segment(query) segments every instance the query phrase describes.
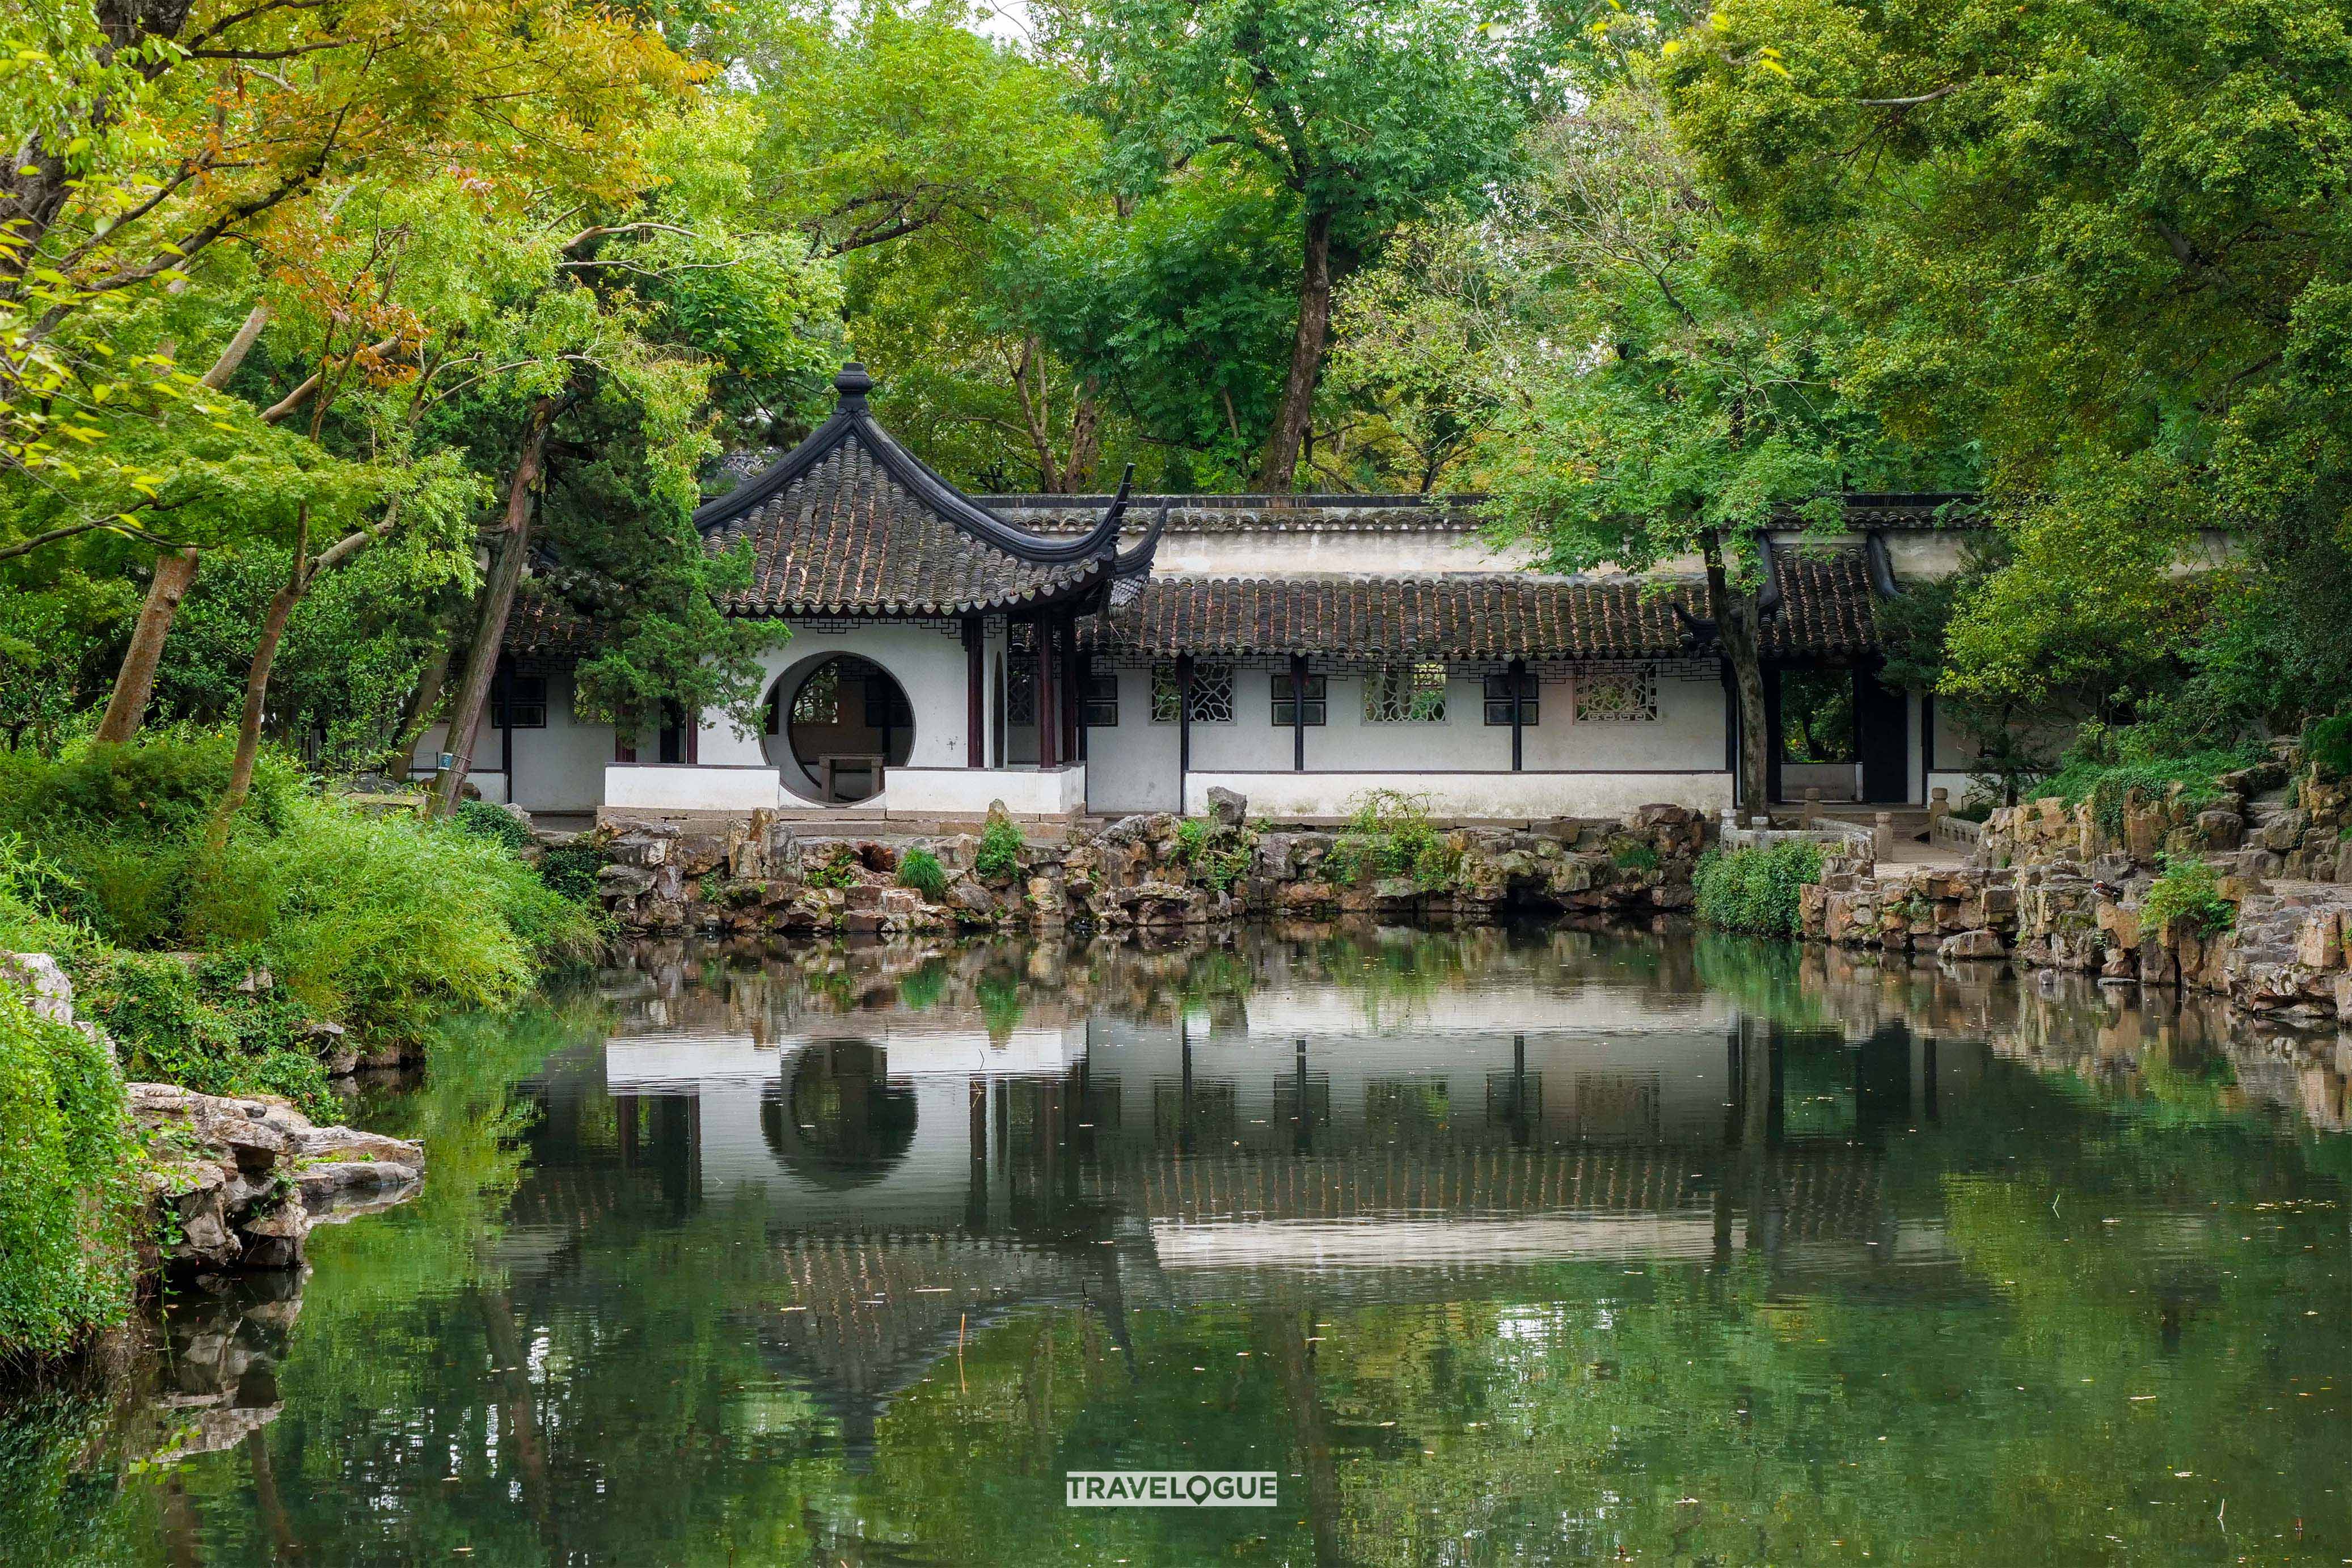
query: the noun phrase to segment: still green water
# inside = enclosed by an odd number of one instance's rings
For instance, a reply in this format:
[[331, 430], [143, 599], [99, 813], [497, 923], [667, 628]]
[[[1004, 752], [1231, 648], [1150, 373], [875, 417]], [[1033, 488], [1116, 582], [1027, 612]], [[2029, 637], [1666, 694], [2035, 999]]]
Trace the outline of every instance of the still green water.
[[[1390, 931], [1169, 949], [1012, 945], [759, 955], [656, 950], [522, 1019], [452, 1024], [420, 1086], [371, 1091], [354, 1116], [427, 1141], [432, 1175], [416, 1203], [313, 1235], [311, 1273], [231, 1299], [176, 1298], [146, 1341], [79, 1378], [0, 1404], [0, 1561], [203, 1563], [2186, 1563], [2352, 1562], [2346, 1108], [2335, 1040], [2259, 1039], [2175, 999], [1692, 937]], [[1275, 1470], [1276, 1508], [1068, 1509], [1068, 1470]]]

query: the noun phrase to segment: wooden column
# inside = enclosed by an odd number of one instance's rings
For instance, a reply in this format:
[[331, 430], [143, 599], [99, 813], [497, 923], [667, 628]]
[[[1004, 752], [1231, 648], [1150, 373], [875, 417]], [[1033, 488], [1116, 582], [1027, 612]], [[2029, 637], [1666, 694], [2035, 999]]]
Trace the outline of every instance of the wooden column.
[[1177, 810], [1181, 814], [1184, 779], [1191, 768], [1191, 740], [1190, 737], [1193, 670], [1193, 660], [1190, 654], [1179, 654], [1176, 663], [1179, 699], [1180, 776]]
[[1294, 743], [1294, 772], [1305, 772], [1306, 732], [1305, 706], [1307, 674], [1307, 659], [1304, 653], [1291, 655], [1290, 676], [1294, 710], [1293, 739]]
[[1074, 648], [1072, 658], [1073, 671], [1071, 685], [1074, 695], [1072, 706], [1073, 718], [1073, 758], [1082, 763], [1088, 759], [1089, 738], [1086, 717], [1086, 706], [1092, 683], [1093, 659], [1091, 653], [1078, 652]]
[[967, 660], [967, 687], [968, 768], [983, 768], [986, 765], [986, 741], [984, 692], [984, 622], [981, 616], [964, 616], [961, 624], [962, 642]]
[[1053, 627], [1050, 618], [1041, 615], [1034, 622], [1035, 684], [1038, 738], [1038, 765], [1042, 770], [1059, 767], [1060, 718]]
[[1511, 695], [1511, 768], [1515, 772], [1523, 770], [1523, 732], [1525, 714], [1525, 690], [1528, 677], [1527, 662], [1522, 658], [1511, 660], [1507, 667], [1507, 675]]
[[1084, 761], [1084, 745], [1082, 719], [1083, 686], [1079, 678], [1080, 658], [1076, 645], [1075, 616], [1064, 619], [1061, 628], [1061, 667], [1057, 683], [1062, 694], [1063, 746], [1060, 752], [1066, 761]]

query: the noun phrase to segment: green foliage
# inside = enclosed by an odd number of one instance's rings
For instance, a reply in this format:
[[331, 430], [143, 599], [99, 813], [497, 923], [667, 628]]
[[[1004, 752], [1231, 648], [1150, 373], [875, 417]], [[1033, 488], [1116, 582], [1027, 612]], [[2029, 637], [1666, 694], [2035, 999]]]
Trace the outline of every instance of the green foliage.
[[2301, 741], [2305, 758], [2323, 778], [2338, 779], [2352, 776], [2352, 712], [2313, 720], [2305, 728]]
[[572, 901], [594, 907], [599, 891], [598, 873], [606, 862], [605, 854], [593, 843], [583, 836], [568, 843], [548, 845], [541, 852], [537, 869], [542, 883], [558, 894]]
[[61, 1353], [122, 1320], [131, 1303], [139, 1197], [121, 1078], [106, 1051], [78, 1030], [38, 1018], [11, 991], [0, 989], [0, 1359]]
[[935, 854], [928, 849], [917, 848], [908, 851], [901, 857], [897, 875], [900, 884], [919, 892], [927, 901], [937, 902], [945, 894], [949, 881], [946, 872]]
[[520, 820], [503, 807], [485, 800], [462, 801], [449, 820], [458, 831], [483, 839], [518, 855], [536, 843], [532, 832]]
[[188, 965], [175, 956], [118, 952], [101, 954], [77, 967], [78, 1008], [86, 1016], [104, 1025], [123, 1051], [126, 1070], [136, 1079], [178, 1083], [205, 1093], [231, 1096], [258, 1092], [282, 1093], [315, 1119], [325, 1117], [334, 1103], [309, 1032], [314, 1016], [283, 989], [258, 982], [263, 965], [257, 951], [247, 950]]
[[1199, 873], [1202, 883], [1221, 892], [1229, 891], [1249, 868], [1255, 835], [1248, 829], [1227, 829], [1213, 818], [1186, 818], [1178, 824], [1176, 852], [1178, 860]]
[[[227, 780], [234, 746], [226, 737], [159, 737], [136, 746], [82, 746], [53, 759], [26, 750], [0, 751], [0, 829], [39, 847], [56, 913], [87, 923], [101, 938], [131, 946], [171, 941], [184, 926], [185, 905], [205, 852], [205, 828]], [[286, 825], [298, 780], [282, 760], [264, 756], [246, 810], [253, 830], [272, 833]]]
[[815, 888], [844, 889], [856, 884], [858, 863], [853, 852], [845, 848], [836, 851], [825, 862], [804, 870], [804, 883]]
[[1384, 879], [1409, 878], [1423, 890], [1434, 890], [1450, 883], [1458, 869], [1462, 852], [1429, 821], [1426, 798], [1387, 789], [1365, 791], [1325, 862], [1328, 879], [1356, 885]]
[[974, 861], [975, 873], [984, 881], [1000, 883], [1018, 874], [1025, 844], [1019, 829], [1008, 821], [997, 819], [990, 821], [983, 830]]
[[2163, 856], [2161, 873], [2142, 900], [2141, 921], [2168, 936], [2177, 927], [2206, 938], [2231, 929], [2236, 920], [2236, 907], [2220, 894], [2217, 874], [2210, 865], [2198, 857]]
[[1632, 871], [1646, 874], [1657, 871], [1663, 862], [1661, 855], [1654, 846], [1644, 841], [1621, 837], [1612, 842], [1610, 853], [1611, 863], [1620, 870]]
[[1701, 857], [1695, 877], [1696, 912], [1703, 922], [1724, 929], [1765, 935], [1795, 936], [1801, 931], [1799, 899], [1802, 886], [1821, 880], [1823, 852], [1816, 841], [1792, 839], [1768, 845], [1730, 850], [1712, 849]]
[[403, 816], [370, 820], [329, 800], [302, 800], [289, 807], [287, 831], [275, 835], [241, 821], [190, 901], [189, 931], [214, 944], [252, 943], [263, 950], [280, 980], [306, 1005], [373, 1039], [415, 1040], [435, 1015], [451, 1009], [509, 1004], [534, 984], [542, 964], [592, 951], [599, 935], [593, 914], [555, 893], [503, 847], [463, 831]]
[[2058, 797], [2070, 806], [2090, 802], [2097, 824], [2111, 837], [2122, 836], [2126, 797], [2136, 789], [2152, 801], [2161, 801], [2178, 786], [2182, 800], [2193, 809], [2221, 802], [2228, 798], [2216, 780], [2219, 775], [2251, 765], [2257, 758], [2252, 748], [2194, 751], [2185, 755], [2167, 755], [2162, 748], [2166, 737], [2149, 727], [2108, 728], [2095, 723], [2085, 725], [2058, 769], [2036, 785], [2037, 794]]

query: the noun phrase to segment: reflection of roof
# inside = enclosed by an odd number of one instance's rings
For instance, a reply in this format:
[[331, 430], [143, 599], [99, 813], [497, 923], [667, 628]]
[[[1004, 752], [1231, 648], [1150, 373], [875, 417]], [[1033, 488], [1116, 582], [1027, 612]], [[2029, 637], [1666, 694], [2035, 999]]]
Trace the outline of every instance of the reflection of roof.
[[[1675, 657], [1692, 650], [1671, 605], [1699, 618], [1706, 612], [1704, 586], [1683, 582], [1662, 591], [1637, 579], [1563, 580], [1513, 573], [1345, 579], [1162, 577], [1148, 581], [1133, 602], [1081, 629], [1092, 646], [1139, 654], [1373, 654], [1449, 659]], [[1853, 654], [1877, 647], [1872, 593], [1864, 551], [1849, 549], [1776, 551], [1783, 600], [1780, 612], [1766, 622], [1765, 652], [1773, 656]]]
[[849, 365], [835, 381], [840, 398], [835, 414], [782, 460], [695, 513], [695, 520], [714, 549], [747, 542], [753, 555], [754, 584], [725, 603], [736, 614], [942, 614], [1004, 608], [1076, 597], [1118, 575], [1149, 570], [1150, 538], [1127, 558], [1118, 552], [1121, 503], [1109, 504], [1095, 526], [1077, 537], [1045, 537], [1009, 522], [968, 498], [897, 443], [872, 419], [865, 397], [872, 383], [861, 366]]

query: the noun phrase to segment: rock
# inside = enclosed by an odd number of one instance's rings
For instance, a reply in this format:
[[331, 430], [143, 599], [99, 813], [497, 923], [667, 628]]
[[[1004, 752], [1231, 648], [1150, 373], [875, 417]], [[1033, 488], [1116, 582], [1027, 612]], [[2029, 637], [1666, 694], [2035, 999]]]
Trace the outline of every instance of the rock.
[[22, 954], [0, 952], [0, 983], [18, 990], [33, 1013], [50, 1021], [66, 1024], [75, 1023], [72, 983], [53, 956], [36, 953]]
[[1944, 961], [1997, 959], [2006, 956], [2006, 950], [1999, 933], [1981, 928], [1954, 935], [1944, 939], [1937, 948], [1937, 957]]
[[1240, 828], [1246, 820], [1247, 800], [1243, 795], [1222, 787], [1212, 786], [1207, 792], [1209, 814], [1221, 825], [1230, 828]]

